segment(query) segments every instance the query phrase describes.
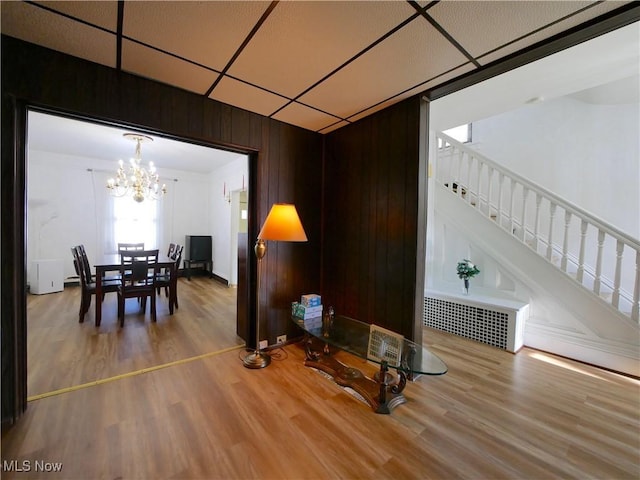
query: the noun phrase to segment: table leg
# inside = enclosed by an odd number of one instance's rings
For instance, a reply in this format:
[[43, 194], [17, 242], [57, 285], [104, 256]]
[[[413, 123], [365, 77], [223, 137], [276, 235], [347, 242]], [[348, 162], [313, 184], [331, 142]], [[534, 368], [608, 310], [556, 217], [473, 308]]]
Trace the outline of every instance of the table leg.
[[338, 385], [351, 388], [363, 397], [376, 413], [389, 414], [397, 406], [406, 402], [406, 398], [401, 393], [406, 384], [406, 376], [403, 371], [398, 372], [398, 378], [388, 371], [388, 365], [384, 361], [379, 371], [375, 374], [373, 379], [367, 377], [359, 370], [344, 364], [333, 357], [325, 341], [321, 348], [319, 340], [312, 338], [306, 338], [304, 342], [306, 356], [305, 365], [322, 371], [329, 374]]
[[177, 268], [172, 267], [170, 272], [169, 293], [169, 307], [170, 315], [173, 315], [177, 302]]
[[102, 271], [96, 271], [95, 284], [96, 282], [95, 297], [95, 324], [98, 328], [101, 323], [101, 317], [102, 309], [101, 311], [102, 303]]

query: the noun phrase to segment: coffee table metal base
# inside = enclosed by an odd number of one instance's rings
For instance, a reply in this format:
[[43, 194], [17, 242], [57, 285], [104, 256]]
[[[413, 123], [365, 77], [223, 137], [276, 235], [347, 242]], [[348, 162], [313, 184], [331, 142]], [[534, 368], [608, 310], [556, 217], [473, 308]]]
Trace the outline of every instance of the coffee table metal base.
[[389, 414], [397, 406], [407, 402], [402, 393], [407, 381], [404, 372], [400, 371], [397, 376], [388, 371], [388, 365], [384, 361], [373, 379], [367, 377], [359, 370], [344, 364], [332, 356], [329, 347], [325, 344], [319, 348], [321, 342], [314, 338], [306, 338], [305, 343], [305, 366], [318, 369], [330, 375], [337, 385], [351, 388], [363, 397], [376, 413]]

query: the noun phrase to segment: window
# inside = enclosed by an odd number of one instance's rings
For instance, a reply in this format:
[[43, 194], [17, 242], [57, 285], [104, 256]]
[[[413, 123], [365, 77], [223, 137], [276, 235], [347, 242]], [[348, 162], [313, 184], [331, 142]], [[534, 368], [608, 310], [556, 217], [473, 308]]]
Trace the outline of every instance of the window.
[[157, 248], [158, 228], [158, 208], [159, 202], [146, 200], [140, 203], [134, 202], [130, 196], [114, 197], [114, 246], [118, 243], [125, 243], [144, 242], [145, 248], [149, 249], [153, 248]]
[[[471, 142], [471, 123], [447, 129], [443, 133], [462, 143], [467, 143]], [[438, 141], [438, 148], [442, 148], [442, 143], [440, 139]]]

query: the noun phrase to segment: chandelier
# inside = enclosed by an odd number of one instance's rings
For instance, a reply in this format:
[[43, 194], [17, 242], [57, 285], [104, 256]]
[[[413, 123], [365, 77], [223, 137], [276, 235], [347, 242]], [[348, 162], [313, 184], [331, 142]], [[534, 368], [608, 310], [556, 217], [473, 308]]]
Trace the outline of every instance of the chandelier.
[[124, 162], [120, 160], [115, 179], [111, 177], [107, 182], [107, 187], [110, 191], [111, 195], [119, 197], [126, 195], [131, 195], [134, 200], [139, 203], [146, 199], [155, 200], [160, 198], [166, 193], [167, 189], [165, 183], [160, 187], [158, 175], [152, 161], [149, 162], [148, 169], [141, 165], [142, 160], [141, 153], [141, 143], [147, 141], [153, 141], [153, 139], [145, 135], [129, 133], [126, 133], [122, 136], [136, 142], [135, 157], [130, 159], [130, 164], [125, 168]]

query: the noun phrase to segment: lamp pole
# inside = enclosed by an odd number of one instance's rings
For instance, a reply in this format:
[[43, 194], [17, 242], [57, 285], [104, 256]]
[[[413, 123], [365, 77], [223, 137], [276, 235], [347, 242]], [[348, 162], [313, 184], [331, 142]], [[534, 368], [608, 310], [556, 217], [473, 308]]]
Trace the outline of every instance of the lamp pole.
[[271, 360], [270, 355], [260, 350], [259, 332], [260, 324], [260, 288], [261, 266], [262, 260], [267, 251], [266, 240], [293, 242], [306, 242], [307, 238], [294, 205], [292, 204], [277, 204], [273, 205], [258, 235], [254, 249], [257, 260], [257, 277], [256, 286], [257, 290], [256, 299], [256, 346], [255, 351], [249, 354], [242, 360], [245, 367], [255, 369], [263, 368], [269, 365]]
[[260, 286], [261, 266], [262, 260], [266, 253], [267, 248], [264, 240], [259, 238], [256, 243], [254, 249], [257, 260], [257, 273], [256, 288], [257, 292], [256, 299], [256, 346], [255, 351], [245, 356], [243, 363], [245, 367], [255, 369], [263, 368], [269, 365], [271, 360], [270, 355], [261, 352], [260, 349], [259, 329], [260, 325]]

